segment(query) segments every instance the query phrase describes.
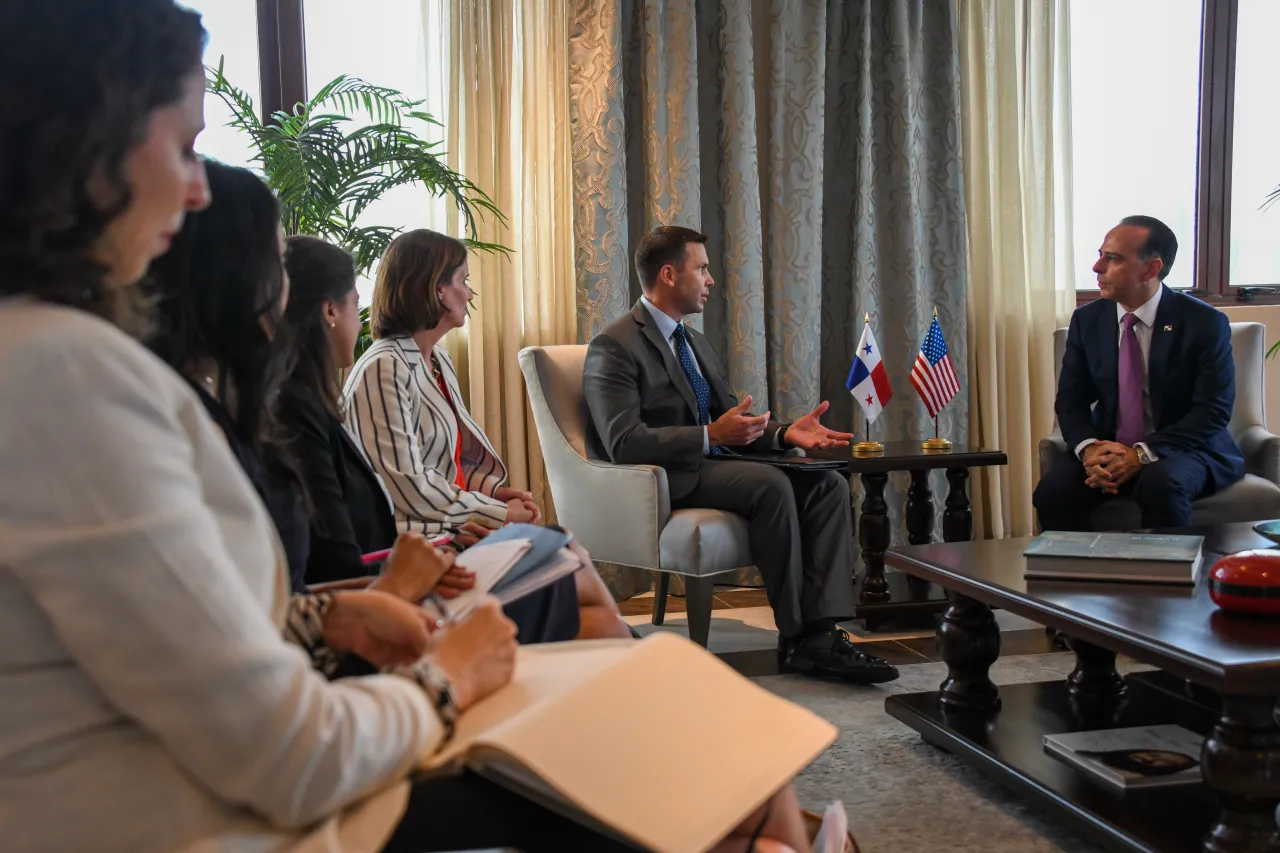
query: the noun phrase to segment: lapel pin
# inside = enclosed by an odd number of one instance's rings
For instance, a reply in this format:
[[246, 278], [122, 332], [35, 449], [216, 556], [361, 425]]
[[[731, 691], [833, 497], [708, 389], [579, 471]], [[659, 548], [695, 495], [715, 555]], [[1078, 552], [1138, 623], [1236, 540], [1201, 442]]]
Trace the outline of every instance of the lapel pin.
[[1163, 331], [1169, 332], [1173, 330], [1173, 329], [1172, 325], [1166, 325], [1163, 327]]

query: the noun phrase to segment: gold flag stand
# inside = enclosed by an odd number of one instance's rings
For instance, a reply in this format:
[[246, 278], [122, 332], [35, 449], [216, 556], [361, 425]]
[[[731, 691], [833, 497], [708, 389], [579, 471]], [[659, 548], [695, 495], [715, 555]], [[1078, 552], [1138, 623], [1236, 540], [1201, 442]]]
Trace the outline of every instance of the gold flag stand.
[[[938, 433], [938, 418], [936, 414], [934, 417], [934, 436], [923, 441], [921, 446], [923, 451], [930, 453], [945, 453], [950, 451], [952, 447], [952, 443], [947, 439], [940, 437]], [[937, 315], [936, 305], [933, 310], [933, 317], [936, 321]]]
[[921, 445], [923, 451], [931, 453], [945, 453], [950, 451], [952, 447], [952, 443], [946, 438], [939, 437], [938, 432], [938, 419], [936, 414], [934, 418], [935, 433], [934, 437], [924, 440]]
[[855, 455], [862, 456], [875, 455], [884, 451], [884, 445], [870, 439], [870, 421], [866, 421], [866, 440], [855, 443], [852, 449]]

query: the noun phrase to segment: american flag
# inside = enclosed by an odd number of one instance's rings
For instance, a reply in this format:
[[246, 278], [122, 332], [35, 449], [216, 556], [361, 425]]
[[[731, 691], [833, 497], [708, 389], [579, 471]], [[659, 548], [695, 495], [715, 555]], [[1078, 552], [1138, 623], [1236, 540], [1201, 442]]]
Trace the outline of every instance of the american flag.
[[931, 417], [936, 417], [938, 413], [959, 391], [958, 379], [950, 359], [942, 331], [935, 316], [928, 331], [912, 370], [910, 380], [925, 403]]

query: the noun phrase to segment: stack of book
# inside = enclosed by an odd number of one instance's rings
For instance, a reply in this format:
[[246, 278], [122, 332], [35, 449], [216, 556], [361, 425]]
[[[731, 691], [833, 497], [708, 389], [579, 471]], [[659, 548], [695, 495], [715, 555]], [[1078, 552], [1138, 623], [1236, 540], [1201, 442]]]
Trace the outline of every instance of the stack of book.
[[1194, 585], [1202, 563], [1203, 537], [1186, 535], [1076, 532], [1050, 531], [1037, 536], [1024, 551], [1026, 578], [1067, 579], [1181, 584]]

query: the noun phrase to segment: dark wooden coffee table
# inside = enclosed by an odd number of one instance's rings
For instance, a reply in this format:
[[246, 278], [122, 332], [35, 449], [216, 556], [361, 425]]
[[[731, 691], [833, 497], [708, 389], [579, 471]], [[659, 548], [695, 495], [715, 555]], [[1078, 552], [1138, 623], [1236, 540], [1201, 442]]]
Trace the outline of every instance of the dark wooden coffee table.
[[[1208, 597], [1205, 581], [1208, 566], [1222, 554], [1272, 545], [1243, 524], [1184, 531], [1206, 535], [1206, 570], [1195, 588], [1023, 579], [1025, 539], [936, 544], [892, 549], [886, 557], [889, 566], [946, 588], [949, 602], [938, 632], [938, 644], [949, 673], [937, 692], [890, 695], [885, 710], [934, 742], [1057, 812], [1107, 847], [1122, 851], [1269, 853], [1280, 851], [1275, 812], [1280, 799], [1280, 730], [1275, 719], [1280, 690], [1280, 621], [1221, 612]], [[1205, 784], [1114, 794], [1042, 749], [1043, 734], [1166, 723], [1178, 724], [1207, 736], [1201, 760]], [[997, 687], [989, 680], [988, 669], [1000, 654], [1000, 636], [990, 608], [1000, 607], [1069, 635], [1078, 665], [1065, 681]], [[1117, 652], [1160, 668], [1160, 672], [1118, 676], [1115, 666]]]

